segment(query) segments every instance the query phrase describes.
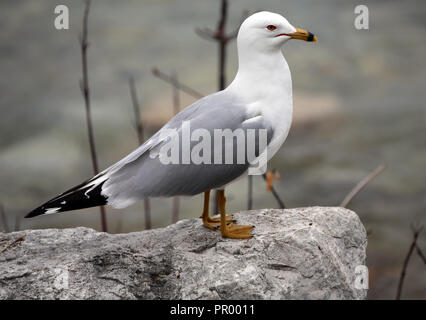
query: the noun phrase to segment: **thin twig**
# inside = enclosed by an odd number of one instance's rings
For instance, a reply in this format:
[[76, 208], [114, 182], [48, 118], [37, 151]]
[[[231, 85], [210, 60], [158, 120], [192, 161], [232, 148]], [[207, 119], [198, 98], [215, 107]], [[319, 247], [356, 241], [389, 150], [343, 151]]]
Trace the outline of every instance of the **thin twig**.
[[1, 254], [6, 251], [13, 247], [14, 246], [18, 243], [24, 240], [26, 235], [25, 234], [19, 237], [2, 249], [0, 250], [0, 254]]
[[225, 76], [226, 60], [226, 47], [230, 38], [225, 34], [226, 30], [226, 26], [228, 15], [228, 0], [221, 0], [221, 14], [220, 19], [217, 26], [215, 39], [217, 40], [219, 48], [219, 61], [218, 65], [219, 69], [219, 82], [218, 84], [219, 90], [224, 90], [226, 82]]
[[252, 175], [248, 175], [248, 190], [247, 205], [247, 209], [250, 210], [252, 209], [253, 205], [253, 179]]
[[[129, 80], [130, 93], [132, 101], [135, 119], [135, 123], [137, 132], [138, 139], [140, 146], [144, 141], [144, 131], [143, 124], [141, 120], [140, 111], [140, 106], [136, 90], [134, 79], [131, 77]], [[150, 202], [149, 198], [144, 198], [144, 202], [145, 224], [145, 229], [147, 230], [151, 229], [152, 225], [151, 218], [151, 209]]]
[[195, 31], [197, 35], [206, 40], [214, 41], [216, 38], [215, 32], [208, 28], [195, 28]]
[[360, 181], [347, 195], [343, 200], [340, 205], [340, 207], [342, 207], [346, 208], [348, 205], [357, 194], [372, 180], [379, 174], [387, 167], [385, 164], [381, 164], [373, 171]]
[[[271, 186], [270, 192], [271, 192], [277, 201], [279, 205], [280, 209], [285, 209], [286, 207], [282, 199], [281, 199], [273, 186]], [[267, 180], [266, 173], [261, 176], [263, 177], [266, 182]]]
[[221, 5], [221, 15], [216, 32], [216, 34], [219, 46], [219, 90], [224, 90], [226, 81], [225, 78], [226, 56], [226, 46], [228, 42], [228, 38], [225, 34], [225, 29], [227, 21], [228, 13], [228, 5], [227, 0], [222, 0]]
[[16, 215], [15, 218], [15, 226], [14, 231], [20, 231], [21, 227], [20, 229], [22, 218], [22, 216], [20, 215]]
[[144, 131], [143, 124], [141, 120], [140, 111], [140, 106], [136, 90], [134, 78], [130, 76], [129, 81], [129, 86], [132, 103], [135, 119], [135, 123], [137, 134], [139, 144], [142, 144], [144, 141]]
[[[80, 38], [81, 51], [82, 59], [82, 70], [83, 78], [80, 83], [81, 88], [85, 103], [86, 114], [86, 118], [88, 131], [88, 137], [90, 148], [91, 157], [93, 170], [95, 175], [99, 172], [98, 168], [98, 164], [95, 144], [93, 130], [91, 115], [90, 95], [89, 86], [88, 74], [87, 59], [87, 49], [89, 44], [87, 40], [88, 36], [88, 19], [91, 0], [85, 0], [85, 8], [83, 20], [83, 25], [82, 34]], [[102, 232], [107, 232], [107, 226], [106, 215], [104, 206], [101, 206], [100, 209]]]
[[161, 71], [156, 67], [155, 66], [152, 70], [153, 75], [174, 86], [178, 89], [197, 99], [201, 99], [204, 95], [195, 90], [188, 86], [178, 81], [174, 81], [172, 76], [168, 75], [165, 73]]
[[[175, 115], [179, 113], [180, 107], [180, 97], [178, 87], [178, 78], [176, 74], [173, 74], [172, 78], [173, 96], [173, 111]], [[174, 197], [173, 201], [172, 216], [172, 223], [176, 223], [179, 219], [180, 198], [178, 197]]]
[[3, 227], [4, 225], [4, 230], [6, 233], [10, 232], [9, 226], [8, 225], [5, 211], [4, 206], [2, 202], [0, 202], [0, 214], [2, 219]]
[[179, 214], [180, 202], [180, 198], [177, 196], [173, 198], [172, 217], [172, 223], [176, 223], [179, 219]]
[[423, 226], [418, 226], [416, 227], [412, 225], [411, 227], [413, 232], [413, 239], [408, 251], [407, 255], [406, 255], [401, 273], [398, 285], [396, 297], [396, 300], [400, 300], [404, 281], [408, 264], [411, 256], [414, 250], [417, 246], [417, 239], [423, 228]]
[[419, 256], [422, 260], [425, 265], [426, 263], [426, 258], [422, 251], [418, 245], [417, 243], [416, 245], [416, 250]]

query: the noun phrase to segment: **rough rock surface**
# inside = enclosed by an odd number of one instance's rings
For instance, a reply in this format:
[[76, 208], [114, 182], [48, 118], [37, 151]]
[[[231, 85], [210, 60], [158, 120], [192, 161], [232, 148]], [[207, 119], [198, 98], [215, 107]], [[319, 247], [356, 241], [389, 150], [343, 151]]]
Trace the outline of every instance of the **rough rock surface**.
[[286, 210], [264, 209], [238, 213], [234, 215], [240, 224], [254, 224], [254, 238], [247, 240], [222, 239], [219, 232], [203, 228], [200, 219], [184, 220], [165, 228], [127, 234], [110, 235], [86, 228], [31, 230], [0, 235], [0, 299], [365, 299], [366, 289], [357, 289], [355, 285], [355, 267], [365, 264], [367, 239], [365, 230], [357, 215], [349, 210], [333, 207], [311, 207]]

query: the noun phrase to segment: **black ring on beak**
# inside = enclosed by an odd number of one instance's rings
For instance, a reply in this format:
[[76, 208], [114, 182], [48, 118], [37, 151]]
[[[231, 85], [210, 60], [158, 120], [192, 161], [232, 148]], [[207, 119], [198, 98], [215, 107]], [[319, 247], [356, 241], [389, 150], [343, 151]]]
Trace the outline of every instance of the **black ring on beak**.
[[308, 36], [307, 40], [308, 42], [312, 42], [314, 38], [314, 35], [310, 32], [308, 32]]

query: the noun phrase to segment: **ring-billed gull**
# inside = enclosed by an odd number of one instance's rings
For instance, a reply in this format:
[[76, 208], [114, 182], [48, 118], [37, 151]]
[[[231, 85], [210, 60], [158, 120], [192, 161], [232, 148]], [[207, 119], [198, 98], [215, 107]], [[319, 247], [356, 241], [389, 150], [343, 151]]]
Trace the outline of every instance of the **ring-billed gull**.
[[[274, 155], [286, 139], [292, 122], [293, 105], [291, 73], [280, 48], [290, 39], [317, 41], [316, 37], [310, 32], [294, 27], [281, 15], [269, 12], [258, 12], [247, 18], [240, 27], [237, 39], [239, 68], [236, 77], [226, 89], [203, 98], [181, 111], [153, 136], [129, 155], [92, 178], [56, 197], [30, 212], [26, 217], [30, 217], [108, 204], [120, 209], [146, 197], [167, 197], [181, 195], [194, 195], [204, 192], [204, 208], [201, 217], [204, 225], [211, 229], [220, 228], [222, 236], [232, 238], [250, 238], [252, 226], [237, 225], [225, 211], [226, 198], [221, 188], [237, 179], [254, 167], [254, 160], [245, 155], [242, 161], [239, 157], [239, 147], [243, 145], [249, 150], [250, 142], [254, 142], [254, 157], [259, 163], [261, 155], [266, 155], [266, 162]], [[218, 196], [220, 218], [210, 218], [209, 213], [209, 198], [211, 189], [219, 189]], [[244, 141], [233, 136], [223, 144], [221, 135], [219, 146], [209, 140], [218, 130], [242, 133]], [[177, 150], [177, 161], [163, 161]], [[261, 130], [265, 133], [265, 145], [261, 143]], [[194, 150], [202, 139], [203, 144], [194, 155]], [[184, 142], [189, 135], [189, 145], [185, 149]], [[225, 159], [230, 150], [232, 161]], [[249, 141], [250, 131], [254, 132], [253, 139]], [[199, 140], [192, 138], [196, 132]]]

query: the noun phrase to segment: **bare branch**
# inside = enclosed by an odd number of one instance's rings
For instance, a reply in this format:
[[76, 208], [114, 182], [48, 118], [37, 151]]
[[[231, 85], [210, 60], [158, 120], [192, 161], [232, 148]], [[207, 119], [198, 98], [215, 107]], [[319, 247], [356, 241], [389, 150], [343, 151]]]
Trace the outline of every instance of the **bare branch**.
[[[221, 0], [220, 15], [217, 26], [215, 31], [207, 28], [196, 28], [195, 31], [199, 36], [205, 39], [212, 41], [216, 41], [218, 44], [219, 61], [218, 66], [219, 75], [218, 84], [219, 90], [224, 90], [226, 82], [225, 78], [226, 56], [226, 46], [229, 41], [236, 38], [238, 30], [233, 31], [228, 35], [226, 32], [226, 26], [228, 18], [228, 0]], [[247, 14], [247, 11], [243, 11], [243, 17], [245, 18]]]
[[14, 231], [20, 231], [21, 227], [22, 216], [18, 215], [16, 215], [15, 218], [15, 226]]
[[[140, 106], [133, 77], [129, 78], [129, 85], [133, 108], [134, 112], [136, 129], [137, 131], [138, 141], [140, 145], [144, 142], [144, 131], [143, 124], [141, 120], [140, 111]], [[152, 225], [151, 218], [151, 209], [150, 202], [149, 198], [144, 198], [144, 202], [145, 224], [145, 229], [147, 230], [151, 229]]]
[[342, 207], [346, 208], [348, 205], [357, 194], [372, 180], [379, 174], [387, 167], [385, 164], [381, 164], [373, 171], [358, 183], [347, 195], [343, 200], [340, 205]]
[[175, 80], [173, 80], [173, 77], [161, 71], [156, 67], [155, 66], [152, 70], [153, 75], [168, 83], [173, 85], [174, 86], [178, 89], [197, 99], [201, 99], [204, 95], [195, 90], [190, 87]]
[[172, 211], [172, 223], [176, 223], [179, 219], [179, 213], [180, 201], [180, 197], [177, 196], [173, 198]]
[[208, 28], [195, 28], [194, 30], [196, 34], [200, 36], [202, 38], [207, 40], [214, 41], [216, 40], [216, 36], [215, 32]]
[[228, 10], [228, 4], [227, 0], [222, 0], [221, 3], [221, 13], [217, 28], [216, 34], [218, 39], [223, 38], [225, 30], [226, 22], [227, 22]]
[[[178, 78], [176, 74], [173, 74], [172, 78], [173, 96], [173, 109], [175, 116], [178, 112], [179, 114], [180, 106], [180, 98], [178, 86]], [[175, 223], [179, 220], [180, 197], [174, 197], [173, 201], [172, 216], [172, 222]]]
[[[273, 195], [277, 201], [279, 205], [280, 209], [285, 209], [286, 207], [284, 203], [281, 198], [280, 198], [278, 194], [273, 186], [270, 186], [270, 191]], [[262, 177], [263, 177], [265, 181], [267, 181], [267, 177], [266, 174], [263, 174]]]
[[137, 133], [138, 139], [139, 144], [142, 144], [144, 141], [144, 137], [143, 126], [140, 115], [140, 106], [135, 86], [135, 82], [133, 77], [129, 77], [129, 85], [130, 93], [132, 101], [133, 108], [135, 119], [135, 125]]
[[[414, 250], [417, 246], [417, 240], [419, 235], [422, 231], [423, 230], [423, 226], [413, 226], [412, 224], [413, 239], [406, 256], [404, 261], [402, 270], [401, 272], [397, 290], [396, 299], [396, 300], [400, 300], [404, 281], [408, 264], [411, 256]], [[423, 261], [424, 260], [424, 256], [422, 254], [419, 256], [423, 257]]]
[[[88, 137], [90, 148], [91, 157], [93, 170], [95, 175], [99, 172], [98, 168], [98, 164], [92, 124], [91, 113], [90, 95], [88, 73], [87, 61], [88, 35], [88, 19], [91, 1], [90, 0], [86, 0], [83, 21], [82, 33], [80, 37], [80, 42], [82, 61], [82, 70], [83, 78], [80, 82], [80, 87], [85, 101], [86, 117], [88, 132]], [[101, 206], [100, 209], [102, 232], [107, 232], [107, 226], [106, 215], [104, 206]]]
[[418, 245], [417, 243], [416, 245], [416, 250], [419, 256], [422, 260], [425, 265], [426, 263], [426, 258], [422, 251]]
[[248, 175], [248, 188], [247, 205], [247, 210], [252, 210], [253, 206], [253, 177], [252, 175]]
[[225, 75], [226, 61], [226, 48], [227, 42], [225, 34], [225, 29], [227, 20], [228, 10], [228, 4], [227, 0], [222, 0], [221, 11], [221, 17], [219, 21], [218, 26], [216, 33], [219, 44], [219, 90], [224, 90], [226, 83]]
[[[420, 234], [423, 230], [424, 226], [422, 224], [418, 223], [416, 224], [412, 224], [411, 227], [413, 234], [417, 234], [416, 233]], [[415, 246], [417, 247], [415, 248], [418, 255], [421, 259], [424, 264], [426, 264], [426, 258], [422, 251], [417, 242], [416, 242]]]

